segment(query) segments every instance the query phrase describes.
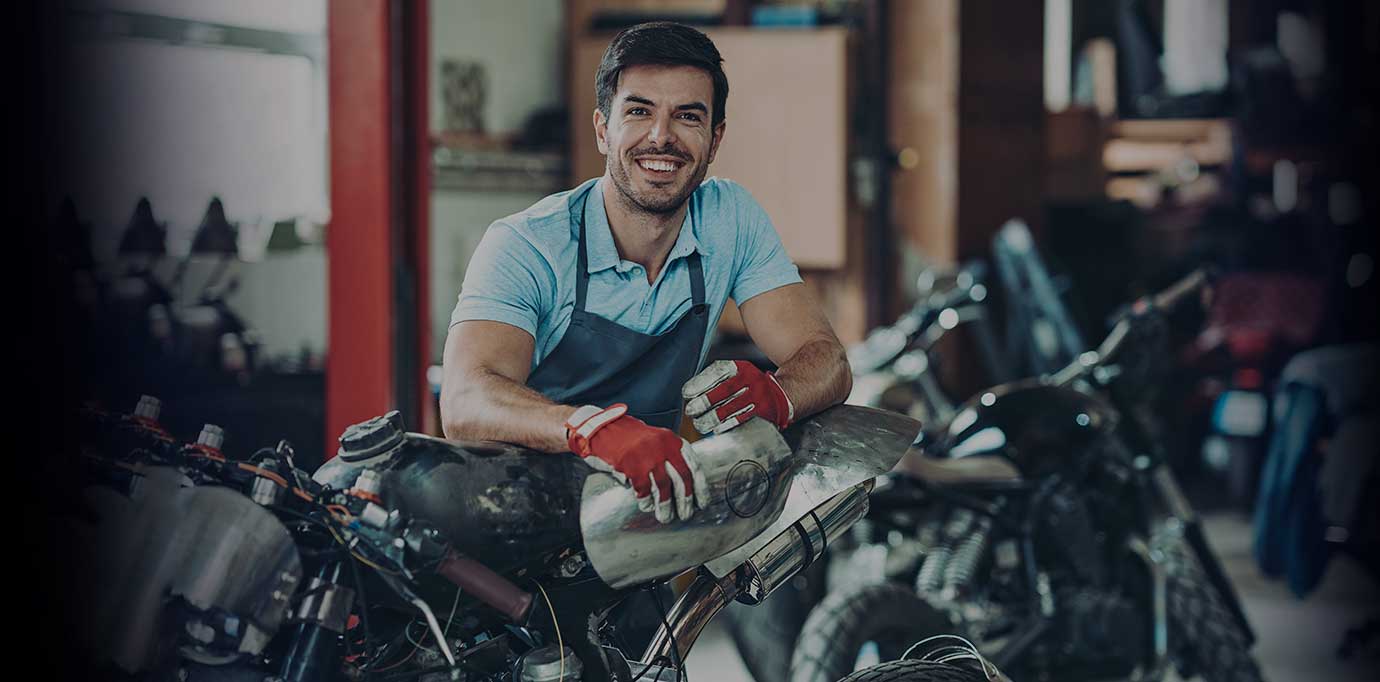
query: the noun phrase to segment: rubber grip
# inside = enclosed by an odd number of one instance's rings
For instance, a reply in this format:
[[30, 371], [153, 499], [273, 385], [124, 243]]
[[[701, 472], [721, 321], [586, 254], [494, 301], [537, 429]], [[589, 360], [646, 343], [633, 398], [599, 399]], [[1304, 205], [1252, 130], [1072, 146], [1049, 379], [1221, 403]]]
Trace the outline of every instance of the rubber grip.
[[515, 623], [522, 623], [530, 608], [534, 598], [532, 594], [522, 590], [510, 581], [478, 562], [450, 551], [437, 568], [437, 573], [455, 585], [496, 610]]

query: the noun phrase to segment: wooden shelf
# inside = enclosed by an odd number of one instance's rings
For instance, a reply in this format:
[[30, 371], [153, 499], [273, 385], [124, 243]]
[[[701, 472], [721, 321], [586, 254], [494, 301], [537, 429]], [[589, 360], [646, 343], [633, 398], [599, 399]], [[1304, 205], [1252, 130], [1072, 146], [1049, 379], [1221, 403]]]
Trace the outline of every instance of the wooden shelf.
[[544, 192], [551, 193], [565, 189], [569, 173], [567, 156], [563, 153], [472, 149], [447, 146], [438, 146], [433, 149], [433, 188], [441, 190]]

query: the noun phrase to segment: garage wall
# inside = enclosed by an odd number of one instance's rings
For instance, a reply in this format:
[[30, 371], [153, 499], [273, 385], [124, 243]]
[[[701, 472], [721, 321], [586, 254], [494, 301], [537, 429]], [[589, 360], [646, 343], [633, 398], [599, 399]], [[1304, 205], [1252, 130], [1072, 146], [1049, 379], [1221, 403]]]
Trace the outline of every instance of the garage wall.
[[[546, 0], [433, 0], [431, 6], [432, 31], [431, 36], [432, 58], [430, 117], [432, 132], [442, 132], [444, 124], [440, 63], [447, 58], [474, 61], [484, 65], [487, 78], [487, 97], [483, 115], [486, 133], [505, 133], [519, 130], [531, 111], [560, 104], [562, 93], [561, 73], [562, 3]], [[448, 324], [470, 256], [487, 226], [497, 219], [525, 209], [545, 195], [546, 191], [474, 191], [435, 189], [431, 201], [431, 306], [432, 362], [440, 362]]]
[[519, 130], [528, 114], [537, 108], [559, 104], [561, 96], [560, 65], [561, 54], [562, 4], [551, 0], [431, 0], [432, 90], [430, 104], [431, 130], [440, 131], [443, 126], [443, 101], [441, 93], [441, 62], [445, 59], [457, 59], [482, 63], [487, 76], [487, 95], [484, 118], [486, 132]]
[[[81, 218], [92, 225], [95, 256], [113, 269], [119, 240], [139, 197], [149, 197], [157, 219], [167, 223], [170, 258], [159, 271], [167, 281], [175, 269], [172, 259], [184, 255], [212, 197], [221, 197], [229, 219], [247, 233], [278, 220], [305, 217], [312, 222], [325, 222], [328, 210], [325, 145], [324, 74], [310, 58], [201, 44], [178, 44], [97, 33], [74, 40], [64, 54], [69, 79], [56, 125], [55, 167], [68, 169], [64, 177], [51, 179], [61, 195], [71, 197]], [[241, 286], [228, 301], [259, 332], [268, 356], [295, 354], [305, 347], [315, 354], [325, 352], [325, 252], [318, 244], [290, 252], [269, 254], [260, 262], [238, 264]], [[325, 0], [301, 1], [282, 11], [271, 0], [227, 4], [202, 0], [94, 0], [74, 6], [85, 10], [127, 12], [243, 26], [310, 36], [325, 31]], [[181, 291], [192, 297], [215, 264], [208, 261], [190, 264]]]

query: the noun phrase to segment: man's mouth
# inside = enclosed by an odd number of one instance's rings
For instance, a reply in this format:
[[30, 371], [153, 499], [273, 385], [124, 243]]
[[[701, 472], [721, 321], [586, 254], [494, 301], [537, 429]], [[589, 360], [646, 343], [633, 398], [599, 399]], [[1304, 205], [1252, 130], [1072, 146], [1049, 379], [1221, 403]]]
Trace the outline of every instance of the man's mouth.
[[661, 175], [668, 176], [673, 174], [686, 164], [681, 160], [642, 158], [636, 161], [639, 167], [655, 176]]

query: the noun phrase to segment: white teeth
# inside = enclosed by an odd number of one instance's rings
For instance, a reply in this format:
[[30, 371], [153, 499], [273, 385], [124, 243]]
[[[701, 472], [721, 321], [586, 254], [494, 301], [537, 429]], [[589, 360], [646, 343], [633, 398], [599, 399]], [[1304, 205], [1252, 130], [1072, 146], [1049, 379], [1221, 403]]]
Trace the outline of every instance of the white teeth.
[[670, 161], [658, 160], [639, 160], [639, 165], [645, 169], [655, 171], [668, 172], [673, 171], [678, 167], [676, 163]]

